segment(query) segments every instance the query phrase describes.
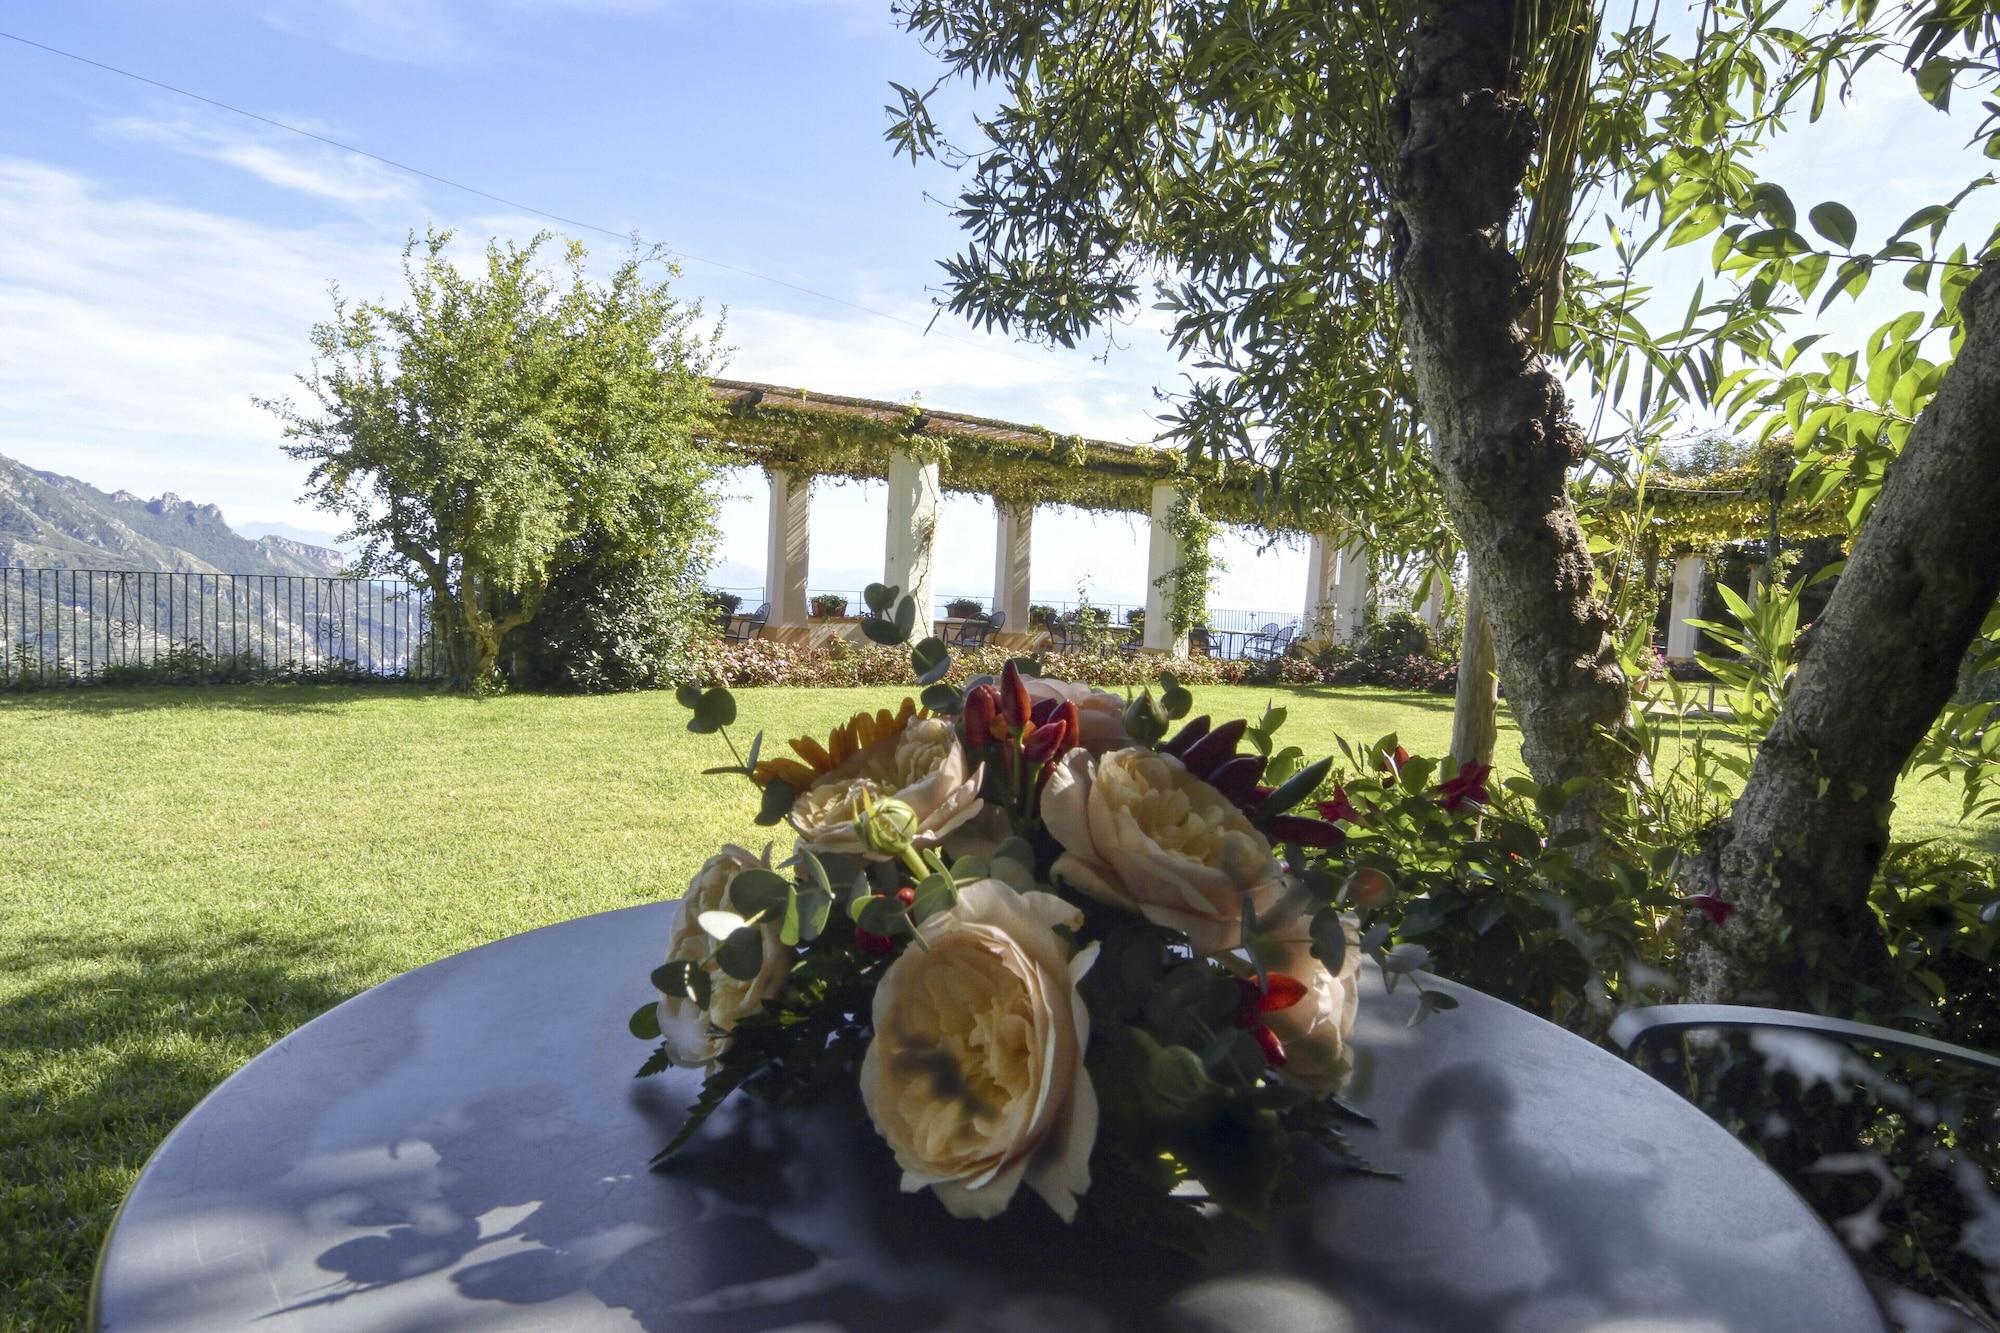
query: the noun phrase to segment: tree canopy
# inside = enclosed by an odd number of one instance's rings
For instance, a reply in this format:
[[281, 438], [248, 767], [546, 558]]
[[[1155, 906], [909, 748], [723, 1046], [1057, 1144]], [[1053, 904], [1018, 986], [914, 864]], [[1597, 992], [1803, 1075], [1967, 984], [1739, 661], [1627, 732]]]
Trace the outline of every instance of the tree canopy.
[[602, 561], [667, 551], [700, 568], [713, 532], [712, 464], [694, 438], [714, 410], [703, 377], [716, 358], [718, 332], [703, 332], [699, 305], [682, 305], [644, 272], [648, 257], [631, 255], [602, 283], [588, 276], [582, 247], [568, 245], [558, 274], [539, 263], [546, 235], [523, 245], [489, 243], [481, 266], [460, 268], [449, 255], [451, 234], [434, 230], [406, 246], [403, 268], [409, 294], [401, 306], [336, 299], [335, 318], [313, 329], [314, 366], [301, 380], [313, 403], [303, 409], [286, 400], [266, 404], [284, 420], [290, 455], [311, 462], [310, 489], [320, 506], [345, 518], [366, 571], [395, 571], [428, 587], [452, 678], [481, 689], [492, 681], [505, 634], [535, 618], [556, 570], [587, 553]]

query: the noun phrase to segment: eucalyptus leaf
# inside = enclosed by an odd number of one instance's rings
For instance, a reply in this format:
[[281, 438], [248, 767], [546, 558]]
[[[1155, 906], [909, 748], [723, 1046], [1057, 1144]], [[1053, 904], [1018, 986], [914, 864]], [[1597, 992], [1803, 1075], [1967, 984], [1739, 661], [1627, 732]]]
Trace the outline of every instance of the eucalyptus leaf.
[[781, 915], [794, 892], [791, 882], [773, 872], [759, 867], [742, 871], [731, 880], [728, 894], [730, 903], [743, 918]]
[[698, 913], [697, 923], [704, 933], [718, 941], [722, 941], [747, 926], [746, 918], [738, 913], [724, 910], [711, 910]]
[[773, 778], [764, 785], [759, 812], [754, 821], [760, 826], [770, 826], [781, 822], [790, 812], [796, 800], [797, 793], [790, 783], [778, 778]]
[[633, 1011], [628, 1021], [628, 1028], [634, 1037], [644, 1040], [655, 1040], [660, 1038], [662, 1033], [659, 1022], [657, 1002], [650, 1002]]
[[951, 660], [949, 649], [940, 638], [933, 636], [922, 639], [911, 651], [911, 664], [917, 684], [927, 686], [938, 683], [950, 670]]
[[949, 910], [956, 905], [958, 897], [956, 884], [949, 874], [933, 874], [916, 886], [915, 899], [909, 910], [911, 919], [918, 925], [940, 912]]
[[864, 900], [856, 917], [857, 926], [866, 933], [893, 938], [909, 935], [912, 931], [911, 924], [904, 908], [892, 895], [873, 895]]
[[762, 969], [764, 961], [764, 941], [762, 929], [747, 925], [735, 931], [718, 945], [714, 955], [717, 964], [725, 974], [736, 980], [753, 981]]
[[886, 614], [892, 610], [901, 591], [899, 586], [873, 583], [865, 587], [862, 594], [864, 603], [871, 612], [880, 615]]

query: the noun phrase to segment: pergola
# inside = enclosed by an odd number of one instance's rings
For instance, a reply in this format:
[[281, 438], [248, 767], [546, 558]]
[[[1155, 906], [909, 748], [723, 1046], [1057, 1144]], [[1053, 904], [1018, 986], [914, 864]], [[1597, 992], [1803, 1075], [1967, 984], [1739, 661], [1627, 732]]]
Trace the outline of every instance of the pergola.
[[[772, 626], [806, 625], [811, 481], [816, 476], [886, 480], [889, 499], [882, 582], [902, 587], [924, 609], [934, 605], [934, 533], [943, 492], [991, 496], [998, 514], [993, 605], [1017, 629], [1029, 624], [1032, 521], [1037, 505], [1056, 505], [1146, 515], [1150, 528], [1144, 647], [1177, 655], [1186, 652], [1186, 632], [1175, 633], [1163, 586], [1186, 559], [1189, 536], [1174, 518], [1183, 496], [1193, 496], [1206, 518], [1271, 529], [1271, 516], [1260, 503], [1262, 473], [1250, 466], [1191, 461], [1184, 452], [1053, 433], [1044, 428], [887, 401], [857, 398], [748, 381], [714, 380], [710, 388], [723, 410], [710, 431], [710, 446], [764, 469], [771, 481], [765, 594]], [[1339, 515], [1301, 513], [1281, 527], [1308, 534], [1311, 554], [1303, 622], [1323, 637], [1345, 643], [1359, 635], [1365, 614], [1371, 570], [1369, 552]], [[1425, 609], [1434, 622], [1440, 608], [1435, 600]]]

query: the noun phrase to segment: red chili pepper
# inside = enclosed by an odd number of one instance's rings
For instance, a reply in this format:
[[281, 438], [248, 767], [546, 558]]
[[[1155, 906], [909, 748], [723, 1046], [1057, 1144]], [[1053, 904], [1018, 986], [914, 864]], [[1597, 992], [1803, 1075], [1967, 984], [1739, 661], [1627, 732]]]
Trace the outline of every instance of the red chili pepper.
[[1263, 1052], [1268, 1065], [1275, 1067], [1283, 1067], [1287, 1062], [1287, 1057], [1283, 1043], [1269, 1027], [1262, 1024], [1258, 1024], [1250, 1030]]
[[966, 743], [973, 748], [982, 747], [1004, 737], [1005, 731], [999, 720], [1000, 696], [998, 689], [990, 683], [981, 683], [968, 692], [964, 712]]
[[1011, 728], [1017, 732], [1029, 722], [1032, 710], [1032, 701], [1021, 675], [1013, 660], [1006, 663], [1001, 676], [999, 688], [1002, 713]]

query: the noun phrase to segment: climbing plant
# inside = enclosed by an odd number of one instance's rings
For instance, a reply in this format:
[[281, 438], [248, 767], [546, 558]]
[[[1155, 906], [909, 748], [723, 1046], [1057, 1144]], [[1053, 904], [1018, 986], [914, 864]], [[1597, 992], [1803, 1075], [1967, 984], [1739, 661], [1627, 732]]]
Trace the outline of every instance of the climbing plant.
[[1210, 546], [1216, 527], [1204, 514], [1199, 499], [1192, 491], [1179, 494], [1165, 517], [1165, 525], [1181, 556], [1177, 564], [1154, 581], [1162, 589], [1168, 627], [1173, 638], [1179, 638], [1204, 620], [1215, 574], [1219, 571]]

